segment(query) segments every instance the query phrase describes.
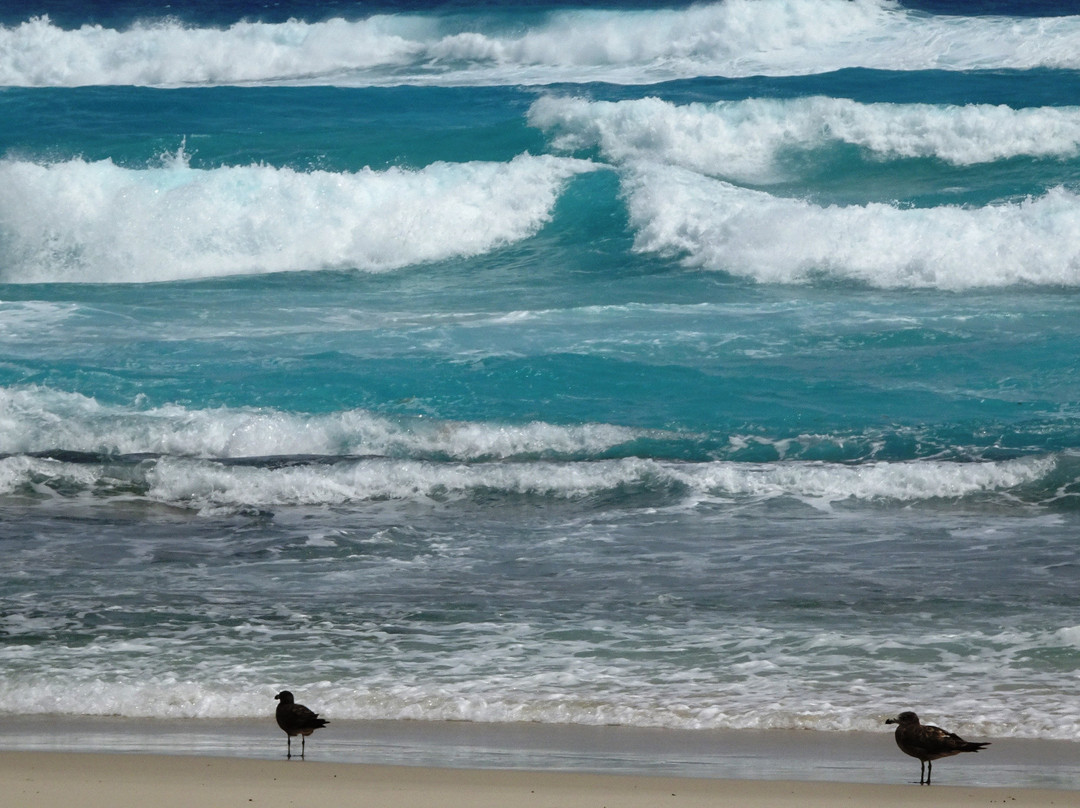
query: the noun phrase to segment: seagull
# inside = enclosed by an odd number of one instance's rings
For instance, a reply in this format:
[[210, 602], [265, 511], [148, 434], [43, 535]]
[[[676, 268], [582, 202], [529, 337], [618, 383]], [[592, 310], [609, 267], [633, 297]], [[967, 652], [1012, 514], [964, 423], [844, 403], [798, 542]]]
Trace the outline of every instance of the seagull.
[[291, 759], [291, 737], [301, 735], [302, 749], [300, 757], [304, 759], [305, 743], [305, 738], [317, 729], [326, 725], [330, 721], [318, 717], [318, 715], [305, 706], [295, 703], [293, 694], [285, 689], [273, 697], [280, 702], [276, 709], [276, 720], [279, 727], [287, 733], [287, 758]]
[[896, 718], [888, 718], [885, 723], [898, 725], [895, 734], [895, 740], [901, 751], [920, 760], [920, 785], [924, 784], [923, 773], [925, 767], [925, 784], [930, 786], [933, 760], [958, 754], [962, 752], [977, 752], [990, 744], [986, 742], [968, 742], [955, 734], [933, 725], [921, 725], [916, 712], [904, 711]]

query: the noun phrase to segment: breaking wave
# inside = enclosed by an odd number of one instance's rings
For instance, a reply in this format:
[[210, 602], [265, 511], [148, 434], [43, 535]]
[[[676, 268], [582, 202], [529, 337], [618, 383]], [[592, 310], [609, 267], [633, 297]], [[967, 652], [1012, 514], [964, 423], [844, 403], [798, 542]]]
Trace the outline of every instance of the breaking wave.
[[562, 10], [516, 17], [513, 11], [485, 15], [451, 14], [377, 15], [357, 20], [337, 19], [315, 22], [294, 19], [279, 23], [238, 22], [224, 28], [195, 27], [173, 20], [137, 23], [121, 30], [91, 24], [67, 31], [42, 16], [0, 29], [0, 84], [9, 86], [291, 84], [383, 85], [398, 84], [526, 84], [591, 81], [642, 84], [687, 77], [810, 74], [855, 67], [895, 70], [936, 69], [942, 70], [1080, 68], [1080, 17], [1026, 18], [931, 15], [906, 9], [888, 0], [727, 0], [680, 9], [637, 11]]

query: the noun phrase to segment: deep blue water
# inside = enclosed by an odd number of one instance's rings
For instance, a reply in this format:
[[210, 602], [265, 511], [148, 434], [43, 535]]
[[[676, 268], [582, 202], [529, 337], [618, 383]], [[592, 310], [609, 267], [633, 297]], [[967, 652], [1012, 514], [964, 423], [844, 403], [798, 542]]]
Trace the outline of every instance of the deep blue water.
[[708, 4], [184, 4], [24, 4], [0, 16], [0, 606], [0, 703], [11, 713], [229, 717], [262, 715], [284, 685], [339, 717], [724, 727], [880, 728], [883, 717], [910, 708], [970, 735], [1079, 738], [1078, 528], [1080, 524], [1080, 19], [1060, 4], [842, 2], [835, 0]]

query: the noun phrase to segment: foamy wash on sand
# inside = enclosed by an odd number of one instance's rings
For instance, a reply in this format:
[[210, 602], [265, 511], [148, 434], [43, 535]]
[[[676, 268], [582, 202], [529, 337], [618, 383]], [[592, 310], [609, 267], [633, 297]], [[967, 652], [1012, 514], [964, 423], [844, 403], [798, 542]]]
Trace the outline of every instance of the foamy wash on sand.
[[698, 728], [883, 729], [884, 718], [910, 708], [969, 737], [1080, 739], [1080, 588], [1077, 583], [1080, 525], [1080, 16], [1035, 17], [1020, 7], [799, 0], [698, 4], [508, 7], [189, 4], [185, 11], [139, 6], [96, 18], [61, 8], [48, 19], [15, 8], [0, 18], [0, 705], [8, 714], [226, 718], [268, 716], [284, 687], [331, 719], [416, 719]]

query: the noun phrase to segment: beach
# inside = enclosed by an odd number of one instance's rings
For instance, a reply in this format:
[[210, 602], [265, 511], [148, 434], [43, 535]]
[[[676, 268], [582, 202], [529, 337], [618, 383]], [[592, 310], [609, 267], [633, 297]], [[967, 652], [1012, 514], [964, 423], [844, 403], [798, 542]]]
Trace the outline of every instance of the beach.
[[199, 803], [220, 806], [356, 805], [403, 808], [437, 805], [447, 808], [498, 808], [502, 806], [563, 808], [683, 806], [827, 806], [846, 805], [909, 806], [950, 804], [956, 808], [1006, 803], [1016, 807], [1080, 805], [1080, 793], [1047, 789], [952, 786], [919, 787], [907, 784], [867, 784], [792, 781], [732, 780], [542, 771], [455, 769], [170, 755], [7, 752], [0, 754], [0, 788], [12, 805], [49, 807], [72, 806], [121, 808], [151, 804], [161, 808]]
[[931, 788], [917, 785], [918, 762], [896, 750], [891, 732], [736, 731], [692, 732], [632, 728], [450, 722], [396, 722], [336, 721], [307, 740], [307, 759], [285, 760], [284, 737], [270, 721], [215, 722], [39, 717], [8, 717], [0, 727], [0, 744], [6, 751], [0, 754], [0, 790], [16, 805], [144, 806], [150, 793], [156, 806], [191, 805], [193, 793], [201, 802], [218, 806], [249, 804], [267, 806], [307, 804], [386, 806], [514, 806], [801, 805], [921, 805], [925, 804], [1047, 806], [1080, 805], [1080, 756], [1075, 742], [997, 739], [983, 753], [939, 761]]

